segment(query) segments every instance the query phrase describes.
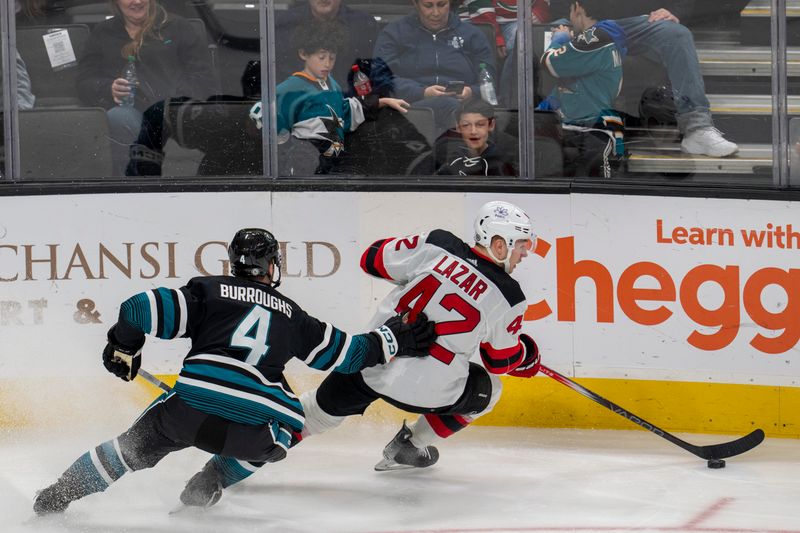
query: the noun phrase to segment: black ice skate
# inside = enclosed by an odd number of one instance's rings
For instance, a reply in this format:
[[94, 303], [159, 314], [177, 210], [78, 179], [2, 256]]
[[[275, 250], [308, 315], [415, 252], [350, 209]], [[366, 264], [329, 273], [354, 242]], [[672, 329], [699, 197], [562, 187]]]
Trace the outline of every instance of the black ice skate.
[[35, 498], [33, 509], [38, 516], [56, 513], [60, 513], [66, 510], [72, 500], [66, 494], [66, 492], [60, 484], [57, 482], [38, 492]]
[[223, 487], [221, 474], [210, 460], [199, 473], [195, 474], [188, 482], [180, 496], [180, 500], [185, 506], [201, 507], [210, 507], [217, 503], [222, 495]]
[[388, 443], [383, 452], [383, 459], [378, 463], [374, 467], [376, 471], [384, 471], [414, 468], [423, 468], [431, 466], [437, 462], [440, 454], [435, 446], [427, 446], [424, 448], [417, 448], [410, 441], [412, 433], [404, 421], [401, 429], [395, 436], [392, 441]]

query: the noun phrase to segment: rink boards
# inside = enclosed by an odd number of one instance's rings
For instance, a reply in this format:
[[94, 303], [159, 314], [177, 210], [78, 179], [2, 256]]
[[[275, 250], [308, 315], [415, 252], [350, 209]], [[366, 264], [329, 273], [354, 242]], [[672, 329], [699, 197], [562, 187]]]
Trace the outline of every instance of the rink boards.
[[[530, 302], [523, 329], [538, 341], [546, 364], [667, 430], [736, 433], [758, 426], [773, 436], [800, 437], [800, 376], [797, 345], [800, 335], [800, 271], [797, 259], [800, 246], [800, 208], [791, 202], [597, 195], [503, 195], [454, 193], [248, 192], [53, 196], [0, 198], [0, 421], [1, 425], [39, 424], [63, 407], [56, 401], [42, 402], [48, 391], [59, 391], [58, 398], [80, 402], [90, 384], [109, 382], [99, 358], [107, 328], [114, 323], [120, 301], [137, 292], [158, 286], [177, 287], [195, 275], [227, 273], [226, 241], [242, 226], [271, 228], [283, 245], [284, 267], [283, 291], [313, 314], [351, 332], [360, 332], [390, 284], [370, 279], [357, 267], [362, 250], [376, 239], [443, 227], [470, 241], [475, 208], [492, 199], [509, 199], [524, 208], [533, 220], [539, 240], [535, 253], [514, 272]], [[503, 401], [483, 423], [559, 427], [630, 427], [630, 423], [545, 377], [530, 380], [506, 379]], [[186, 342], [147, 341], [143, 366], [155, 374], [175, 376]], [[320, 378], [295, 364], [288, 373], [299, 391]], [[119, 383], [113, 390], [133, 402], [145, 402], [151, 391]], [[374, 416], [400, 416], [378, 408]]]

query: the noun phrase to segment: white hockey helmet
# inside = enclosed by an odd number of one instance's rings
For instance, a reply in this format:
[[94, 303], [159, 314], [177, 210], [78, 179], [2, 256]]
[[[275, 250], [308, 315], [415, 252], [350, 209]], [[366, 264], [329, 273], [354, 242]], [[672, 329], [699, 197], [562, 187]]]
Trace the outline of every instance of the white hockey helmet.
[[496, 258], [491, 251], [491, 240], [496, 236], [503, 238], [510, 249], [514, 247], [514, 243], [518, 240], [525, 240], [529, 241], [528, 250], [535, 248], [536, 236], [533, 232], [530, 218], [522, 209], [511, 203], [502, 201], [492, 201], [485, 204], [479, 209], [474, 223], [475, 235], [475, 243], [484, 247], [495, 261], [503, 265], [505, 269], [509, 270], [510, 252], [503, 261]]

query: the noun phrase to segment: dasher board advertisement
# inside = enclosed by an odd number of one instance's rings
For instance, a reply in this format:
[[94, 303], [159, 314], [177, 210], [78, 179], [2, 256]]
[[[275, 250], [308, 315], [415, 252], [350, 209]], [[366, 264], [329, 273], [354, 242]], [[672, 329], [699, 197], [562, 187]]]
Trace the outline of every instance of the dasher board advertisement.
[[[361, 332], [379, 301], [392, 285], [368, 276], [359, 269], [360, 253], [375, 239], [443, 228], [472, 243], [474, 213], [484, 202], [500, 198], [520, 205], [533, 220], [538, 246], [514, 273], [529, 300], [523, 329], [537, 340], [549, 365], [576, 377], [643, 379], [785, 386], [798, 386], [797, 342], [800, 337], [800, 288], [800, 218], [797, 203], [767, 201], [589, 195], [319, 192], [251, 192], [0, 197], [0, 345], [4, 346], [0, 377], [97, 373], [106, 330], [115, 322], [120, 302], [135, 293], [161, 286], [177, 288], [194, 276], [228, 273], [226, 244], [238, 228], [254, 226], [272, 230], [280, 242], [284, 260], [282, 291], [311, 313], [350, 332]], [[176, 373], [187, 344], [149, 339], [144, 356], [151, 373]]]

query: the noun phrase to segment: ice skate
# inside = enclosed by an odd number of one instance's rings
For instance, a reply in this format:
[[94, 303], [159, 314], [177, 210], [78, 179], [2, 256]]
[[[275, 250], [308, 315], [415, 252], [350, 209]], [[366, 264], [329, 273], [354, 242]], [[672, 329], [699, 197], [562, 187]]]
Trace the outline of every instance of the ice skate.
[[34, 502], [33, 508], [36, 514], [40, 516], [56, 513], [60, 513], [66, 510], [72, 500], [66, 495], [59, 483], [55, 483], [42, 490], [37, 492]]
[[222, 495], [223, 487], [220, 473], [211, 462], [208, 462], [201, 471], [196, 474], [188, 481], [186, 486], [180, 496], [180, 500], [184, 505], [194, 507], [210, 507], [217, 503]]
[[435, 446], [427, 446], [424, 448], [417, 448], [410, 441], [412, 433], [404, 421], [401, 429], [389, 443], [385, 447], [383, 453], [383, 459], [374, 466], [376, 471], [384, 471], [414, 468], [423, 468], [431, 466], [437, 462], [440, 454]]

